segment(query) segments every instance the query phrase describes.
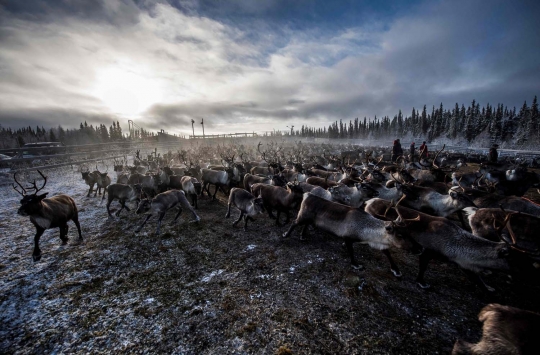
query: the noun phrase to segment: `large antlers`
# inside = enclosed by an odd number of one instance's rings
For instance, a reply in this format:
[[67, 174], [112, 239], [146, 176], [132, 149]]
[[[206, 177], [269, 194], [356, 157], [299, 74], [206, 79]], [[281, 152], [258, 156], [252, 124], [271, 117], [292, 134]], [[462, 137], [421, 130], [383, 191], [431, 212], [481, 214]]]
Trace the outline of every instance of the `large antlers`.
[[34, 193], [35, 194], [44, 188], [47, 182], [47, 177], [43, 175], [41, 171], [39, 170], [37, 170], [40, 175], [41, 175], [44, 180], [44, 182], [42, 186], [38, 189], [36, 184], [36, 180], [33, 181], [33, 186], [29, 188], [31, 188], [35, 190]]
[[16, 177], [17, 172], [15, 172], [14, 175], [14, 179], [15, 181], [21, 189], [21, 191], [18, 190], [15, 184], [12, 185], [15, 191], [16, 191], [23, 196], [27, 195], [26, 194], [26, 190], [18, 181]]
[[45, 186], [47, 182], [47, 177], [43, 175], [41, 171], [37, 170], [39, 174], [43, 177], [44, 181], [43, 185], [39, 188], [37, 187], [36, 180], [34, 180], [32, 184], [34, 186], [29, 186], [25, 188], [20, 184], [16, 177], [16, 173], [14, 173], [14, 179], [17, 184], [18, 184], [22, 191], [19, 191], [15, 185], [16, 184], [13, 184], [13, 188], [20, 194], [25, 197], [27, 193], [27, 190], [34, 190], [34, 194], [36, 194], [45, 187]]

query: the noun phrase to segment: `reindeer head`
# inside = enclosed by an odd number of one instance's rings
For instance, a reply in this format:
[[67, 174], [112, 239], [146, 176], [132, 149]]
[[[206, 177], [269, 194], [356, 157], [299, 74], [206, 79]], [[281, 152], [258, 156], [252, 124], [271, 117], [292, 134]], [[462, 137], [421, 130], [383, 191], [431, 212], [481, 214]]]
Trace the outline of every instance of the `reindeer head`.
[[145, 213], [149, 211], [151, 207], [151, 200], [147, 199], [149, 198], [143, 198], [139, 203], [136, 212], [136, 214], [140, 214]]
[[449, 196], [452, 198], [453, 202], [458, 204], [463, 207], [461, 208], [472, 207], [477, 207], [471, 198], [463, 192], [461, 192], [454, 190], [450, 189], [449, 192]]
[[[393, 235], [392, 243], [398, 248], [407, 250], [417, 254], [423, 248], [411, 238], [409, 231], [411, 223], [420, 222], [421, 218], [420, 213], [414, 218], [405, 218], [400, 212], [398, 206], [406, 197], [404, 194], [399, 201], [394, 205], [393, 200], [387, 208], [382, 218], [387, 220], [396, 217], [395, 219], [387, 222], [385, 228], [387, 232]], [[390, 211], [392, 211], [393, 216], [387, 216]]]
[[330, 187], [326, 190], [331, 193], [333, 199], [334, 199], [339, 202], [341, 202], [348, 205], [351, 201], [351, 197], [344, 192], [343, 189], [346, 185], [339, 185], [337, 186]]
[[[37, 213], [42, 207], [41, 202], [46, 197], [48, 193], [44, 193], [39, 195], [37, 193], [44, 188], [47, 182], [47, 178], [38, 169], [38, 173], [43, 177], [44, 181], [43, 185], [39, 188], [37, 187], [35, 179], [32, 186], [25, 188], [19, 183], [16, 177], [16, 173], [14, 173], [14, 179], [16, 183], [17, 183], [21, 190], [19, 191], [13, 183], [13, 188], [20, 194], [24, 197], [20, 200], [21, 206], [17, 211], [18, 215], [27, 216]], [[27, 194], [27, 189], [34, 190], [33, 194]]]
[[265, 212], [263, 199], [261, 195], [260, 195], [252, 201], [253, 207], [253, 211], [257, 214], [258, 214]]

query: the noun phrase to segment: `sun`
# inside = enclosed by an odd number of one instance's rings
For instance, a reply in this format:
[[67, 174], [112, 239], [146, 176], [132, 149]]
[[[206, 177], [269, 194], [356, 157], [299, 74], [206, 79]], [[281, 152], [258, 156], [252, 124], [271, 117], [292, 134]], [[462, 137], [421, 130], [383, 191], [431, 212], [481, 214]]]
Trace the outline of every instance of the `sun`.
[[98, 71], [93, 93], [94, 96], [101, 100], [106, 107], [114, 113], [118, 115], [132, 118], [138, 116], [148, 109], [152, 105], [160, 102], [162, 98], [160, 86], [158, 81], [140, 69], [128, 67], [110, 67]]

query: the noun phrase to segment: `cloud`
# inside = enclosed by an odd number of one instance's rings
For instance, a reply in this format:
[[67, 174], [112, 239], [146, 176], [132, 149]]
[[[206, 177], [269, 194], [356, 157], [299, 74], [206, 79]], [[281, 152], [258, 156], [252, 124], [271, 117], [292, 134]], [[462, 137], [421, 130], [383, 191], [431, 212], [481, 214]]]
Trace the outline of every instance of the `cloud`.
[[0, 12], [0, 124], [14, 126], [31, 124], [78, 126], [77, 118], [110, 124], [107, 120], [133, 120], [146, 129], [164, 129], [172, 133], [191, 133], [191, 119], [205, 118], [205, 128], [221, 132], [283, 129], [287, 125], [326, 125], [335, 120], [388, 115], [442, 102], [447, 107], [476, 100], [484, 104], [488, 102], [519, 106], [537, 94], [540, 86], [538, 26], [534, 15], [540, 6], [533, 2], [508, 3], [501, 1], [488, 7], [480, 1], [447, 1], [418, 3], [408, 7], [390, 6], [391, 10], [381, 10], [363, 1], [361, 10], [356, 5], [328, 7], [327, 14], [315, 2], [299, 1], [287, 12], [287, 3], [278, 0], [265, 2], [152, 1], [104, 0], [91, 8], [83, 1], [49, 2], [34, 0], [5, 6]]

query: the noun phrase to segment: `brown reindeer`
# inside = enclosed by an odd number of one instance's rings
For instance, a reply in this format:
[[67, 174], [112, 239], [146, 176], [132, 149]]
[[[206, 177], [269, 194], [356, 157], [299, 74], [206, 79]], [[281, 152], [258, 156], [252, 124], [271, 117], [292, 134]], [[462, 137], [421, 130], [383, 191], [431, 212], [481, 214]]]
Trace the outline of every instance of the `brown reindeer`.
[[343, 238], [351, 259], [351, 263], [354, 268], [361, 268], [354, 255], [353, 243], [357, 242], [368, 244], [373, 248], [381, 250], [389, 259], [392, 271], [396, 277], [402, 276], [387, 250], [391, 246], [413, 250], [417, 246], [408, 238], [402, 238], [402, 229], [406, 228], [408, 221], [399, 217], [393, 222], [384, 222], [359, 209], [326, 200], [311, 193], [305, 193], [297, 218], [291, 225], [287, 232], [283, 234], [284, 238], [289, 237], [297, 226], [303, 226], [302, 239], [307, 235], [308, 227], [310, 225], [339, 237]]
[[50, 198], [46, 198], [48, 193], [38, 194], [45, 186], [47, 182], [47, 178], [38, 169], [38, 173], [43, 177], [44, 181], [43, 185], [38, 189], [35, 179], [32, 186], [28, 188], [35, 191], [31, 194], [27, 194], [27, 191], [17, 180], [15, 172], [14, 179], [21, 189], [20, 192], [14, 184], [14, 189], [24, 197], [20, 200], [21, 206], [16, 213], [22, 216], [29, 216], [36, 229], [34, 240], [33, 260], [38, 262], [41, 258], [41, 251], [39, 247], [39, 240], [45, 230], [53, 228], [60, 228], [60, 237], [63, 245], [67, 244], [68, 238], [68, 227], [67, 222], [73, 220], [78, 230], [79, 240], [82, 240], [81, 228], [78, 219], [78, 211], [75, 202], [70, 196], [62, 194], [54, 196]]
[[461, 340], [457, 340], [452, 351], [453, 355], [469, 354], [480, 355], [495, 355], [520, 354], [524, 355], [529, 354], [540, 354], [540, 314], [508, 306], [504, 306], [499, 304], [489, 304], [481, 310], [478, 317], [479, 321], [483, 322], [483, 332], [481, 340], [477, 344], [472, 344]]
[[[264, 207], [268, 213], [269, 217], [272, 219], [276, 219], [276, 225], [280, 225], [279, 218], [280, 220], [281, 213], [285, 213], [286, 217], [286, 223], [289, 223], [290, 219], [289, 211], [297, 207], [301, 203], [303, 191], [297, 184], [289, 183], [287, 185], [287, 190], [280, 187], [258, 183], [252, 186], [252, 194], [255, 196], [261, 196], [264, 203]], [[273, 208], [277, 210], [277, 217], [274, 217], [272, 212]]]

